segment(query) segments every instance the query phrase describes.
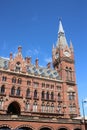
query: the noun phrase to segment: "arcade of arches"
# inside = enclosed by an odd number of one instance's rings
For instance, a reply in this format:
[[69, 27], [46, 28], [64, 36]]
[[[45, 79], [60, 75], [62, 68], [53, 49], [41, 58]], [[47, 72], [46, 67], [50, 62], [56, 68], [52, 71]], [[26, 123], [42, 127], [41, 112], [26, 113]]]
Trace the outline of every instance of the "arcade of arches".
[[[32, 128], [26, 127], [22, 127], [15, 129], [16, 130], [34, 130]], [[11, 130], [11, 128], [4, 126], [2, 127], [0, 127], [0, 130]], [[53, 130], [53, 129], [45, 127], [40, 129], [38, 130]], [[59, 130], [69, 130], [66, 128], [58, 128], [60, 129], [56, 129]], [[82, 130], [78, 128], [74, 129], [72, 130]]]
[[[8, 115], [16, 115], [20, 116], [21, 114], [21, 108], [19, 103], [15, 101], [12, 102], [8, 105], [7, 112]], [[15, 129], [16, 130], [35, 130], [36, 128], [27, 127], [23, 126], [21, 128], [21, 126]], [[46, 126], [47, 127], [42, 127], [36, 130], [55, 130], [55, 127], [53, 128], [48, 127]], [[0, 126], [0, 130], [12, 130], [14, 129], [6, 126]], [[61, 126], [60, 128], [56, 129], [57, 130], [71, 130], [67, 128], [69, 127], [66, 128]], [[75, 130], [83, 130], [79, 128], [74, 128], [76, 129], [72, 129]]]

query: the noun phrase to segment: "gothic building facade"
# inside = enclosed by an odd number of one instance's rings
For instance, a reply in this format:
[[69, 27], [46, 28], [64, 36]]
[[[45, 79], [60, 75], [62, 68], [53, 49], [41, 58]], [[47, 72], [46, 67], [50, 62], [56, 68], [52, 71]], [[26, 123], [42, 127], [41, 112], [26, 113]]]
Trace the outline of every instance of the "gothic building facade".
[[40, 67], [39, 64], [39, 60], [37, 59], [36, 58], [34, 66], [31, 62], [31, 57], [29, 57], [23, 58], [22, 53], [22, 47], [20, 46], [18, 47], [18, 51], [15, 57], [14, 58], [12, 53], [10, 53], [9, 59], [4, 58], [0, 57], [0, 130], [14, 130], [12, 129], [19, 130], [84, 130], [84, 126], [81, 122], [81, 120], [74, 119], [80, 115], [79, 109], [78, 98], [78, 93], [75, 74], [76, 74], [75, 69], [74, 51], [72, 43], [70, 41], [70, 46], [68, 45], [63, 28], [61, 21], [59, 23], [58, 39], [55, 48], [53, 45], [52, 52], [52, 62], [53, 68], [51, 68], [51, 63], [47, 63], [47, 67]]

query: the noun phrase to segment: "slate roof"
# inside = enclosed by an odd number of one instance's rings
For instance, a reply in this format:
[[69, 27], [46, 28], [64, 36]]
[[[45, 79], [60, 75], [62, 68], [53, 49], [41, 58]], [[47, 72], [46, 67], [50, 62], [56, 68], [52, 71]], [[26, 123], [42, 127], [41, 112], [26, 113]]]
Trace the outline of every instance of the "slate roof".
[[[26, 64], [27, 72], [29, 75], [33, 75], [42, 77], [46, 77], [44, 78], [48, 77], [48, 78], [60, 80], [60, 77], [58, 73], [55, 69], [42, 67], [38, 67], [38, 69], [35, 65], [27, 66]], [[8, 69], [8, 67], [9, 59], [1, 57], [0, 58], [0, 68], [2, 68], [6, 70]]]

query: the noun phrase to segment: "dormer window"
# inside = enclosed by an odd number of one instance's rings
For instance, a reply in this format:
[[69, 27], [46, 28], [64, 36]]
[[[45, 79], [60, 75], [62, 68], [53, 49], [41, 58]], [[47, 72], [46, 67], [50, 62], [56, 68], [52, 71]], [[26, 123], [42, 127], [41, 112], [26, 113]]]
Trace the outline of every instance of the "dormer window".
[[16, 64], [16, 71], [19, 72], [20, 72], [21, 68], [21, 64], [22, 63], [18, 62]]

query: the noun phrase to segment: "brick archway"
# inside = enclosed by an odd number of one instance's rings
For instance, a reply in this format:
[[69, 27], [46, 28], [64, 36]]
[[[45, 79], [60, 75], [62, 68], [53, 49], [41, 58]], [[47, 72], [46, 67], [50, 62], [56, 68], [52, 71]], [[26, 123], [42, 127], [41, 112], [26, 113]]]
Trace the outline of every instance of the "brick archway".
[[6, 126], [2, 126], [1, 128], [0, 126], [0, 130], [10, 130], [12, 129]]
[[55, 130], [51, 127], [47, 126], [43, 126], [38, 129], [39, 130]]
[[62, 127], [58, 128], [58, 130], [69, 130], [69, 129], [65, 127]]
[[13, 102], [9, 104], [7, 111], [7, 114], [20, 115], [21, 114], [20, 105], [18, 102], [14, 101]]
[[32, 128], [28, 127], [21, 127], [17, 129], [15, 130], [34, 130]]

